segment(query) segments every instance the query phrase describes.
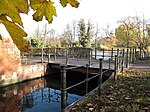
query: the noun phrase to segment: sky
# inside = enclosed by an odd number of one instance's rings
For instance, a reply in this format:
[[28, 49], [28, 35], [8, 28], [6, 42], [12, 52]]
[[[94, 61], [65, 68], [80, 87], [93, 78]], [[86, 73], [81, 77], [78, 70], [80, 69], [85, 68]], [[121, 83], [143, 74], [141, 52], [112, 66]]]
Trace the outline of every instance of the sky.
[[[56, 8], [57, 12], [57, 17], [54, 17], [53, 20], [52, 24], [48, 24], [48, 28], [51, 29], [55, 29], [56, 33], [57, 33], [61, 34], [64, 30], [66, 28], [66, 24], [71, 24], [73, 20], [77, 20], [78, 22], [82, 17], [86, 21], [90, 19], [95, 25], [98, 23], [99, 29], [106, 27], [108, 25], [113, 29], [115, 29], [117, 26], [117, 21], [124, 17], [130, 16], [134, 16], [136, 15], [142, 17], [144, 13], [145, 20], [146, 19], [150, 19], [150, 1], [148, 0], [77, 0], [81, 3], [80, 4], [78, 8], [73, 8], [69, 5], [66, 5], [68, 6], [64, 8], [60, 5], [59, 0], [52, 0], [55, 2], [54, 4]], [[22, 20], [24, 24], [24, 29], [28, 34], [28, 36], [30, 36], [34, 34], [38, 26], [41, 30], [43, 28], [45, 23], [49, 23], [45, 20], [44, 20], [40, 22], [35, 22], [32, 17], [33, 12], [32, 10], [27, 14], [29, 15], [23, 14], [21, 14]], [[1, 33], [3, 37], [7, 37], [9, 36], [7, 32], [2, 25], [0, 25]]]

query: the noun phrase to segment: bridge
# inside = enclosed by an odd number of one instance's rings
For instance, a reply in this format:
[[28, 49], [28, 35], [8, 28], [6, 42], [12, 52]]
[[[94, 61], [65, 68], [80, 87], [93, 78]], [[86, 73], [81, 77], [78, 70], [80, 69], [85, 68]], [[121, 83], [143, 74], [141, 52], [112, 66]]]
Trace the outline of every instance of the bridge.
[[[136, 50], [135, 48], [125, 49], [112, 49], [108, 51], [104, 50], [99, 51], [95, 51], [89, 48], [44, 48], [40, 49], [31, 49], [31, 52], [27, 54], [28, 53], [21, 53], [22, 55], [22, 63], [24, 64], [37, 63], [48, 63], [47, 69], [47, 73], [56, 72], [60, 72], [61, 74], [61, 110], [62, 112], [66, 112], [68, 107], [67, 104], [67, 99], [66, 92], [75, 87], [84, 83], [86, 83], [86, 95], [89, 94], [89, 88], [88, 90], [89, 81], [95, 78], [99, 79], [98, 80], [98, 94], [100, 97], [102, 85], [104, 84], [103, 78], [107, 77], [107, 80], [112, 79], [117, 79], [117, 74], [120, 70], [123, 74], [124, 69], [129, 67], [129, 64], [135, 62], [136, 54]], [[67, 79], [66, 77], [67, 71], [71, 71], [76, 71], [85, 73], [86, 77], [84, 80], [73, 85], [67, 86]], [[90, 73], [91, 74], [93, 75], [89, 77]]]

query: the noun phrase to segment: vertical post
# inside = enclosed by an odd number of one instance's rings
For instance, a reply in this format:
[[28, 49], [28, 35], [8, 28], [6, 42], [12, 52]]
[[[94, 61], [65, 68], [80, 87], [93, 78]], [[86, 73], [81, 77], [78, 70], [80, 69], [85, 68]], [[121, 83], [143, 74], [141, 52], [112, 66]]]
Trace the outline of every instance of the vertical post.
[[118, 58], [116, 54], [115, 56], [115, 60], [114, 67], [114, 80], [117, 80], [117, 67], [118, 69], [117, 65], [118, 66], [117, 62]]
[[95, 60], [97, 57], [97, 48], [95, 46]]
[[91, 49], [89, 47], [89, 67], [91, 64]]
[[104, 58], [105, 52], [103, 48], [103, 55], [102, 56], [104, 60]]
[[123, 48], [122, 54], [122, 58], [121, 69], [121, 70], [123, 74], [124, 66], [124, 50]]
[[127, 47], [126, 58], [126, 68], [128, 68], [129, 64], [129, 54], [128, 56], [129, 52], [129, 49]]
[[48, 48], [48, 63], [50, 63], [50, 48]]
[[61, 71], [61, 112], [66, 112], [67, 100], [67, 96], [66, 93], [67, 95], [66, 86], [66, 68], [65, 70], [66, 66], [67, 65], [60, 65], [61, 69], [60, 73]]
[[140, 58], [142, 58], [142, 44], [140, 42]]
[[117, 49], [117, 69], [119, 69], [119, 62], [120, 64], [119, 55], [119, 49]]
[[68, 48], [66, 48], [66, 65], [67, 65], [69, 60], [68, 57]]
[[129, 61], [131, 64], [132, 60], [132, 48], [130, 46], [130, 52]]
[[119, 56], [119, 49], [117, 49], [117, 56]]
[[93, 56], [93, 49], [91, 47], [91, 56], [90, 54], [92, 60]]
[[135, 54], [135, 50], [133, 46], [132, 58], [132, 63], [136, 62], [135, 61], [135, 56], [134, 58]]
[[102, 83], [102, 68], [103, 64], [102, 66], [103, 60], [103, 58], [100, 58], [99, 61], [99, 75], [98, 88], [98, 95], [100, 96], [101, 95]]
[[111, 54], [111, 58], [113, 61], [113, 49], [112, 47]]
[[43, 63], [43, 46], [41, 49], [41, 63]]
[[137, 50], [135, 46], [135, 54], [134, 55], [136, 61], [137, 55]]
[[89, 70], [89, 66], [90, 65], [86, 64], [86, 70], [87, 68], [86, 75], [86, 95], [88, 92], [88, 80]]
[[110, 74], [110, 67], [111, 59], [109, 57], [109, 76]]
[[74, 58], [74, 53], [75, 55], [74, 51], [75, 53], [74, 46], [73, 44], [72, 50], [73, 60]]
[[56, 61], [56, 52], [57, 54], [56, 48], [54, 48], [54, 61]]

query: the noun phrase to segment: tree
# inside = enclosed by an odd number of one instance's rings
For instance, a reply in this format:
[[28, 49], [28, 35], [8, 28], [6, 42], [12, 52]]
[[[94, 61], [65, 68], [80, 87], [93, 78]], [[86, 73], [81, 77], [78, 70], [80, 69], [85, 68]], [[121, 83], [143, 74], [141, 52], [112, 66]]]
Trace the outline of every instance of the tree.
[[121, 23], [117, 29], [116, 29], [115, 33], [119, 43], [124, 45], [125, 46], [129, 47], [130, 46], [135, 46], [141, 49], [142, 51], [143, 49], [144, 54], [148, 56], [146, 52], [145, 51], [147, 48], [149, 44], [146, 42], [150, 42], [148, 41], [149, 39], [148, 32], [146, 32], [145, 24], [145, 20], [143, 18], [143, 21], [140, 17], [134, 16], [135, 17], [130, 17], [124, 18], [120, 21], [119, 22]]
[[66, 26], [66, 29], [64, 31], [63, 35], [62, 35], [67, 41], [70, 47], [72, 47], [73, 40], [73, 36], [72, 29], [68, 23]]
[[85, 47], [89, 47], [91, 43], [91, 38], [94, 36], [93, 27], [91, 22], [92, 21], [88, 20], [87, 28], [85, 22], [84, 23], [84, 19], [80, 19], [79, 23], [78, 24], [78, 32], [79, 42], [81, 46]]
[[106, 27], [102, 28], [102, 30], [104, 33], [104, 35], [102, 36], [107, 37], [111, 37], [113, 33], [113, 30], [111, 29], [109, 24], [107, 24]]
[[[27, 33], [23, 30], [23, 23], [20, 16], [20, 13], [28, 14], [29, 10], [29, 8], [33, 9], [35, 11], [33, 15], [33, 19], [36, 21], [41, 21], [45, 15], [45, 18], [50, 24], [53, 20], [53, 16], [57, 16], [56, 9], [54, 6], [54, 2], [51, 0], [0, 0], [0, 24], [2, 24], [5, 26], [13, 41], [20, 50], [24, 51], [28, 51], [28, 47], [24, 38], [25, 37], [27, 37]], [[76, 0], [60, 0], [60, 4], [64, 7], [66, 7], [67, 4], [69, 4], [73, 7], [77, 8], [79, 6], [79, 2]], [[1, 34], [0, 37], [1, 38], [2, 38]]]

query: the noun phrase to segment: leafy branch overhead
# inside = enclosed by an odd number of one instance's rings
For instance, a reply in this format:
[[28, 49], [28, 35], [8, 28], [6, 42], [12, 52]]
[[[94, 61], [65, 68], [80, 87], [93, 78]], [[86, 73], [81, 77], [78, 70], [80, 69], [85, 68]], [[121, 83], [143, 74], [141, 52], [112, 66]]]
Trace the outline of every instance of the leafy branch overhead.
[[[33, 15], [33, 19], [36, 21], [42, 21], [42, 20], [45, 15], [45, 19], [50, 23], [52, 23], [53, 19], [53, 16], [57, 16], [56, 9], [52, 0], [29, 0], [29, 3], [28, 0], [0, 0], [0, 24], [2, 24], [5, 26], [13, 41], [16, 45], [21, 51], [28, 51], [28, 47], [26, 42], [24, 39], [27, 35], [25, 31], [23, 29], [23, 23], [21, 19], [20, 14], [21, 13], [27, 14], [29, 11], [29, 7], [31, 7], [35, 12]], [[66, 7], [67, 4], [69, 4], [73, 7], [77, 8], [79, 6], [79, 2], [76, 0], [60, 0], [60, 4], [64, 7]], [[2, 39], [2, 37], [0, 34], [0, 39]]]

